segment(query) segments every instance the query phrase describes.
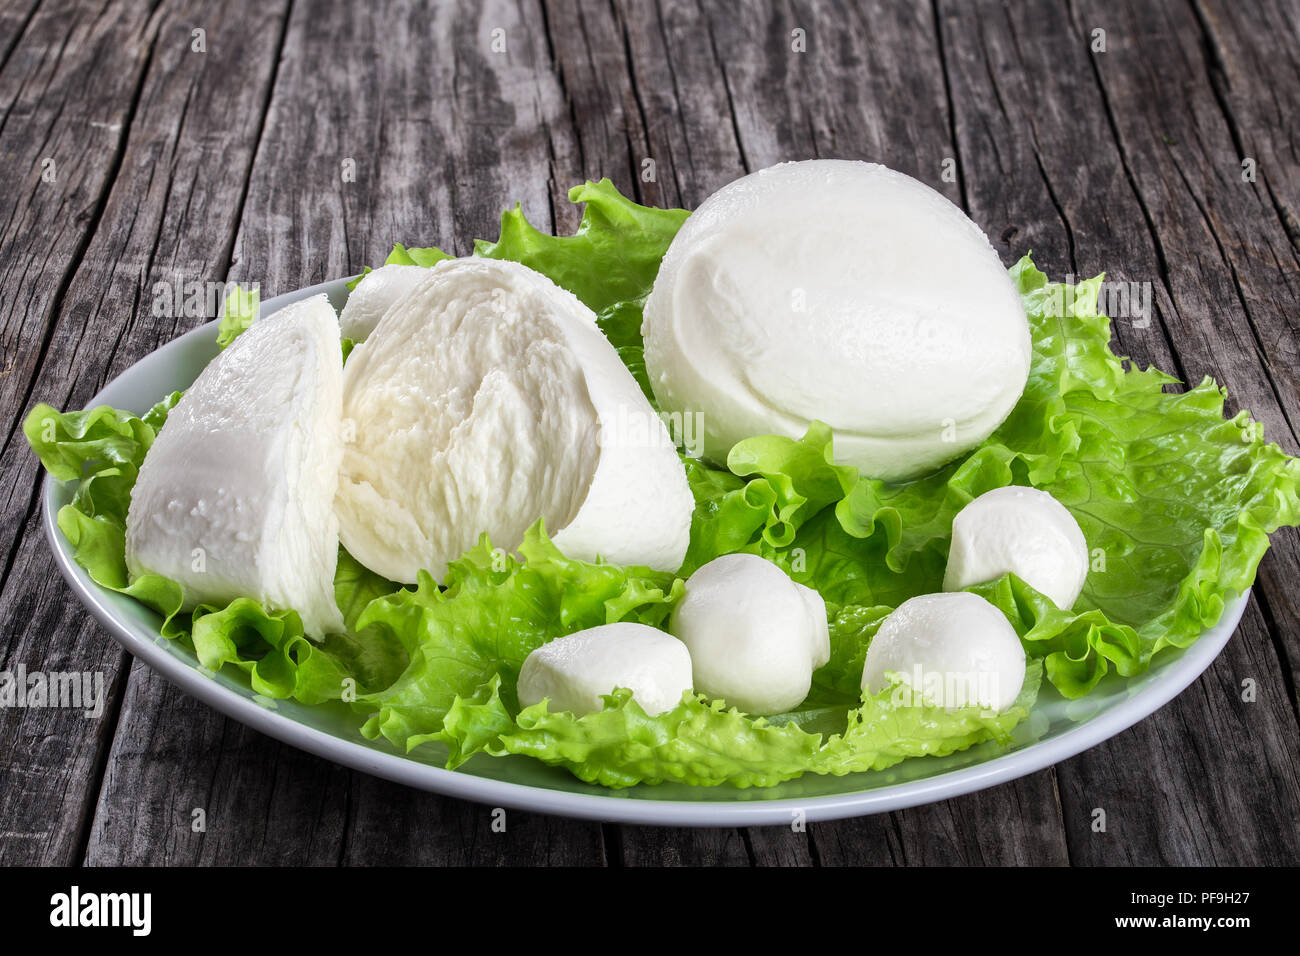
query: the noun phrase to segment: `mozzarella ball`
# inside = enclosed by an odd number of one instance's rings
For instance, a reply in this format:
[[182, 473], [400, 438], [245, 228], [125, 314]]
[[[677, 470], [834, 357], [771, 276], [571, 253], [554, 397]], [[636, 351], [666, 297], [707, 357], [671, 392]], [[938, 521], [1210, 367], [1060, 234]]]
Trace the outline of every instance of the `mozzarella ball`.
[[351, 292], [339, 316], [339, 322], [342, 336], [357, 342], [363, 341], [371, 332], [391, 306], [414, 287], [428, 269], [414, 265], [388, 264], [366, 273]]
[[650, 626], [631, 622], [619, 622], [591, 628], [552, 640], [528, 655], [522, 666], [518, 682], [518, 698], [523, 708], [548, 698], [550, 712], [567, 711], [579, 715], [603, 710], [602, 695], [609, 695], [617, 686], [632, 691], [633, 698], [648, 715], [656, 716], [675, 707], [685, 691], [691, 689], [692, 667], [689, 651], [681, 641]]
[[879, 165], [837, 159], [780, 164], [744, 177], [715, 192], [690, 216], [671, 244], [644, 308], [645, 361], [654, 393], [664, 411], [700, 413], [704, 456], [723, 463], [734, 442], [769, 433], [801, 438], [813, 419], [833, 428], [835, 457], [870, 476], [897, 481], [925, 474], [982, 442], [1006, 417], [1024, 390], [1030, 365], [1030, 335], [1024, 307], [1007, 271], [980, 228], [949, 200], [915, 179]]
[[804, 700], [810, 688], [812, 672], [830, 659], [829, 635], [824, 601], [816, 591], [794, 583], [780, 567], [750, 553], [721, 556], [698, 569], [685, 583], [685, 592], [670, 618], [670, 631], [690, 649], [696, 690], [756, 716], [787, 712]]
[[945, 591], [956, 591], [1012, 572], [1063, 609], [1071, 609], [1081, 592], [1090, 566], [1086, 539], [1072, 514], [1047, 492], [1027, 487], [1011, 486], [991, 490], [968, 503], [954, 519], [952, 541], [943, 586]]
[[1021, 692], [1027, 659], [1017, 634], [1003, 614], [986, 600], [967, 591], [919, 596], [905, 602], [884, 620], [868, 648], [861, 685], [870, 694], [877, 694], [890, 685], [886, 675], [895, 672], [912, 691], [930, 703], [950, 709], [973, 706], [996, 711], [1007, 709]]

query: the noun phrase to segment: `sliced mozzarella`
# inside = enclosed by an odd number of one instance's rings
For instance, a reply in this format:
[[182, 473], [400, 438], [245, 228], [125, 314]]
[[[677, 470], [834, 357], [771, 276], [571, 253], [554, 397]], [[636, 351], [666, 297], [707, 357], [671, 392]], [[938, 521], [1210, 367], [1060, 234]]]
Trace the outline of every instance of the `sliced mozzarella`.
[[907, 600], [885, 619], [868, 647], [861, 685], [869, 694], [877, 694], [889, 686], [888, 674], [893, 673], [916, 695], [931, 704], [952, 709], [975, 705], [994, 711], [1004, 710], [1014, 702], [1023, 684], [1026, 660], [1019, 638], [1004, 615], [988, 601], [968, 592], [924, 595]]
[[733, 444], [752, 435], [802, 436], [814, 419], [833, 428], [835, 457], [881, 479], [905, 479], [927, 472], [979, 444], [1006, 417], [1024, 390], [1031, 360], [1028, 321], [1015, 286], [983, 232], [953, 203], [921, 182], [879, 165], [838, 159], [783, 163], [739, 179], [710, 196], [676, 234], [645, 305], [643, 329], [647, 370], [660, 407], [669, 412], [700, 413], [705, 456], [723, 462]]
[[629, 622], [619, 622], [592, 628], [552, 640], [531, 653], [523, 662], [518, 681], [518, 695], [521, 706], [527, 707], [547, 698], [549, 711], [567, 711], [580, 715], [603, 710], [602, 695], [608, 695], [617, 687], [631, 689], [634, 699], [648, 715], [655, 716], [673, 708], [691, 686], [692, 672], [690, 653], [681, 641], [650, 626]]
[[967, 504], [954, 519], [952, 541], [943, 586], [945, 591], [955, 591], [1013, 573], [1065, 610], [1071, 608], [1081, 592], [1090, 566], [1086, 539], [1073, 515], [1049, 493], [1029, 487], [1009, 486], [987, 492]]
[[672, 614], [669, 630], [691, 650], [695, 690], [757, 716], [787, 712], [804, 700], [810, 689], [812, 672], [829, 660], [829, 636], [824, 602], [818, 592], [794, 583], [780, 567], [750, 553], [721, 556], [699, 568], [686, 582], [684, 595]]
[[337, 317], [324, 294], [293, 304], [253, 324], [207, 366], [171, 412], [144, 462], [132, 491], [126, 526], [126, 561], [133, 577], [151, 571], [182, 583], [187, 610], [199, 603], [223, 604], [237, 597], [251, 597], [271, 608], [297, 610], [308, 633], [317, 636], [344, 628], [332, 589], [338, 550], [338, 524], [332, 509], [342, 451], [340, 428], [342, 370]]
[[379, 267], [364, 275], [352, 291], [339, 315], [339, 321], [342, 336], [359, 343], [365, 339], [392, 305], [413, 288], [418, 281], [428, 270], [423, 267], [412, 265], [390, 264]]
[[487, 532], [495, 546], [515, 548], [529, 526], [542, 517], [554, 543], [570, 556], [675, 570], [685, 555], [694, 500], [668, 433], [584, 304], [543, 276], [517, 263], [472, 258], [439, 262], [385, 314], [366, 341], [354, 349], [345, 369], [344, 402], [346, 445], [337, 501], [343, 544], [365, 566], [393, 580], [411, 583], [422, 568], [441, 580], [448, 564]]

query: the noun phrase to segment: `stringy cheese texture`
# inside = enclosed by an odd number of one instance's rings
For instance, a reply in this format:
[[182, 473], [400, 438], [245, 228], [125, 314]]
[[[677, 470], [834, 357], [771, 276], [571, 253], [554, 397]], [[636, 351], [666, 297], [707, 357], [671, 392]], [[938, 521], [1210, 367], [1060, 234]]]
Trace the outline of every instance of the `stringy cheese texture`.
[[584, 304], [543, 276], [517, 263], [472, 258], [440, 262], [387, 311], [367, 339], [352, 352], [344, 374], [344, 429], [347, 440], [337, 502], [344, 547], [367, 567], [393, 580], [412, 584], [422, 569], [441, 580], [448, 564], [487, 532], [494, 545], [512, 549], [539, 517], [555, 543], [569, 556], [676, 570], [686, 553], [693, 502], [682, 467], [666, 431]]

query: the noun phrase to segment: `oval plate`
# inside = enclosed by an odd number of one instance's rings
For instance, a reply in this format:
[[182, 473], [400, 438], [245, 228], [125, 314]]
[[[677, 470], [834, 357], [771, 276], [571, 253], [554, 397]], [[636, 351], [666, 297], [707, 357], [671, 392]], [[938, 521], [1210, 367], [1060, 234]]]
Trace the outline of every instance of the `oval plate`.
[[[613, 790], [585, 784], [565, 771], [527, 758], [477, 756], [453, 772], [441, 767], [446, 750], [430, 744], [404, 756], [384, 741], [368, 741], [358, 733], [359, 717], [340, 704], [314, 707], [264, 698], [226, 674], [202, 670], [189, 650], [159, 635], [159, 616], [134, 600], [97, 586], [75, 562], [55, 520], [58, 509], [72, 499], [73, 487], [47, 477], [43, 489], [43, 524], [58, 566], [74, 592], [123, 647], [195, 697], [244, 724], [294, 746], [348, 767], [418, 788], [493, 805], [581, 818], [635, 824], [694, 826], [743, 826], [789, 824], [796, 811], [813, 821], [885, 812], [954, 797], [1038, 771], [1107, 740], [1157, 710], [1199, 677], [1216, 658], [1238, 625], [1249, 595], [1240, 596], [1226, 607], [1221, 621], [1185, 650], [1166, 650], [1144, 675], [1125, 681], [1111, 675], [1083, 700], [1067, 701], [1046, 683], [1030, 718], [1017, 729], [1011, 745], [984, 744], [943, 758], [914, 758], [885, 771], [836, 777], [809, 776], [769, 788], [696, 788], [674, 784]], [[137, 363], [103, 389], [89, 404], [105, 404], [142, 413], [169, 392], [186, 389], [217, 352], [215, 321], [175, 339]], [[346, 278], [275, 297], [262, 305], [263, 316], [305, 297], [325, 292], [337, 309], [347, 298]]]

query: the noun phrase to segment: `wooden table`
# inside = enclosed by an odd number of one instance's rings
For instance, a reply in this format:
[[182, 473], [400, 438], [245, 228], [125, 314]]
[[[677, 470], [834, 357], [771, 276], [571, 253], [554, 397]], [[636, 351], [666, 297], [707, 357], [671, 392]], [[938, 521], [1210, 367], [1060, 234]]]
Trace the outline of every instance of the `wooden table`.
[[[1212, 374], [1293, 455], [1300, 449], [1300, 7], [1282, 0], [863, 3], [564, 2], [412, 3], [3, 0], [0, 10], [0, 307], [4, 343], [0, 629], [4, 669], [103, 671], [112, 703], [98, 721], [55, 709], [0, 711], [0, 863], [542, 863], [546, 864], [1293, 863], [1300, 859], [1300, 753], [1296, 690], [1300, 669], [1300, 536], [1277, 533], [1237, 636], [1205, 676], [1151, 719], [1058, 767], [962, 799], [887, 815], [790, 829], [678, 830], [602, 825], [511, 812], [506, 833], [494, 833], [488, 808], [413, 791], [329, 764], [250, 731], [187, 697], [125, 654], [73, 599], [56, 571], [39, 525], [38, 467], [16, 424], [36, 401], [80, 408], [108, 379], [206, 317], [153, 314], [156, 283], [257, 281], [269, 296], [379, 263], [395, 240], [470, 252], [472, 237], [494, 237], [499, 211], [518, 200], [541, 227], [570, 232], [579, 218], [564, 192], [585, 177], [606, 176], [647, 203], [693, 207], [726, 181], [778, 161], [819, 156], [878, 160], [927, 181], [970, 211], [1009, 263], [1029, 249], [1047, 273], [1152, 283], [1154, 321], [1116, 321], [1117, 350], [1195, 381]], [[191, 829], [194, 809], [206, 811], [206, 833]], [[1106, 832], [1093, 832], [1094, 808], [1106, 810]]]

